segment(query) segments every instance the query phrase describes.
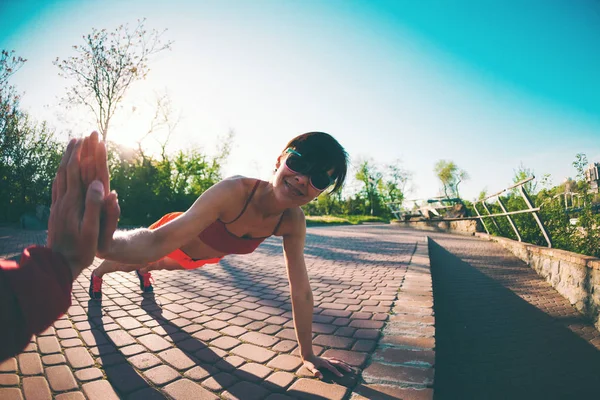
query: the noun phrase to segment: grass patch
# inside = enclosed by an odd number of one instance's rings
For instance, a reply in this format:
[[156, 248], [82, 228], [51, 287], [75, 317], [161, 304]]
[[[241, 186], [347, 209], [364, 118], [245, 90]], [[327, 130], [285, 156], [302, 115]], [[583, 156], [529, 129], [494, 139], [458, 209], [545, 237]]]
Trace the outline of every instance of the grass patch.
[[365, 223], [379, 222], [380, 223], [389, 223], [389, 220], [380, 217], [366, 216], [349, 215], [343, 216], [337, 216], [328, 215], [324, 216], [306, 216], [306, 225], [309, 226], [336, 225], [355, 225]]

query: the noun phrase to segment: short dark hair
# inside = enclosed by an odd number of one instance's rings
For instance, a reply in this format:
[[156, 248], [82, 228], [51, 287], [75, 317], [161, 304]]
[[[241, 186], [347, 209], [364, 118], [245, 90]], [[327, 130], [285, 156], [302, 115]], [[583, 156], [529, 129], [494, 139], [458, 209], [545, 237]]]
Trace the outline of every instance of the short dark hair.
[[300, 135], [290, 140], [284, 149], [284, 152], [289, 148], [296, 150], [305, 157], [318, 169], [327, 171], [333, 169], [332, 179], [336, 182], [332, 191], [332, 193], [340, 190], [344, 183], [347, 174], [348, 154], [335, 138], [328, 134], [323, 132], [309, 132]]

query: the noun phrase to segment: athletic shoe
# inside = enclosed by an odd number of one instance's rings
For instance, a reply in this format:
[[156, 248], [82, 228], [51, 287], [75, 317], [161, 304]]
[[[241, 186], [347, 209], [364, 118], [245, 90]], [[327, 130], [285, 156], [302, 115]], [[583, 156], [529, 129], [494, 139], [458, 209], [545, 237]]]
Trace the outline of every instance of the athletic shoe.
[[90, 279], [89, 295], [91, 299], [101, 299], [102, 297], [102, 279], [101, 277], [97, 277], [93, 272]]
[[153, 280], [151, 276], [151, 273], [147, 273], [143, 274], [138, 271], [140, 270], [136, 270], [136, 273], [138, 278], [140, 282], [140, 289], [144, 292], [153, 292], [153, 287], [151, 281], [153, 282]]

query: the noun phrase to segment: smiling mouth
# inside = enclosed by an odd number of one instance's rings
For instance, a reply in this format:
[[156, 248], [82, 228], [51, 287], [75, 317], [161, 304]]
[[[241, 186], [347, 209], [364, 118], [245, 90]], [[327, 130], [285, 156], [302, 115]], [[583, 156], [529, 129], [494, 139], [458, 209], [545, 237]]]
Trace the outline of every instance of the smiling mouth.
[[291, 189], [292, 193], [296, 195], [297, 196], [304, 196], [304, 193], [295, 187], [286, 180], [284, 180], [285, 185]]

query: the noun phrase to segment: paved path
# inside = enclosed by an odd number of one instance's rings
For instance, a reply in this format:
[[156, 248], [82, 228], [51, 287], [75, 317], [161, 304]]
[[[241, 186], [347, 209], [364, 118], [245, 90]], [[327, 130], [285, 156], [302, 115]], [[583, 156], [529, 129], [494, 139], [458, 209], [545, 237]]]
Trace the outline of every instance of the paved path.
[[599, 379], [600, 369], [600, 333], [575, 310], [565, 299], [523, 262], [496, 243], [472, 237], [446, 234], [428, 233], [433, 241], [429, 247], [435, 300], [436, 342], [435, 399], [600, 399]]
[[[423, 233], [381, 225], [353, 227], [310, 228], [307, 236], [306, 259], [315, 299], [314, 334], [315, 353], [343, 357], [356, 368], [356, 372], [341, 379], [326, 375], [324, 382], [308, 377], [297, 354], [288, 287], [279, 238], [268, 239], [253, 255], [228, 257], [219, 264], [192, 271], [155, 272], [155, 294], [141, 296], [135, 274], [119, 273], [105, 276], [102, 304], [88, 299], [89, 269], [73, 285], [73, 304], [66, 315], [33, 340], [25, 352], [0, 364], [0, 399], [88, 399], [108, 400], [120, 398], [150, 400], [156, 398], [191, 399], [257, 399], [280, 400], [295, 398], [326, 399], [372, 398], [391, 399], [398, 393], [420, 399], [432, 397], [432, 390], [424, 388], [434, 375], [431, 369], [408, 367], [420, 374], [412, 389], [360, 384], [362, 367], [382, 365], [383, 373], [390, 373], [389, 364], [373, 363], [378, 340], [398, 298], [398, 290], [408, 277], [416, 279], [407, 288], [407, 299], [430, 299], [413, 303], [417, 310], [425, 310], [431, 303], [431, 283], [427, 258], [423, 268], [407, 268]], [[27, 243], [43, 243], [45, 233], [15, 232], [0, 228], [0, 250], [4, 256], [14, 256]], [[433, 326], [428, 326], [428, 343], [433, 348]], [[375, 383], [379, 369], [372, 368], [371, 381]], [[406, 380], [415, 379], [414, 374], [406, 374]], [[429, 324], [434, 323], [429, 310]]]

